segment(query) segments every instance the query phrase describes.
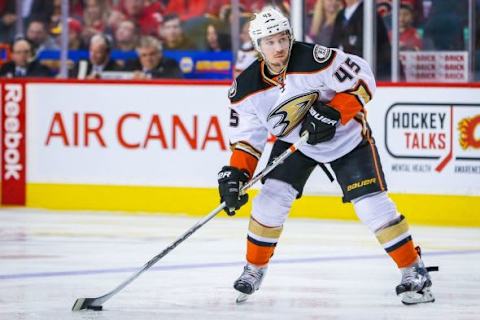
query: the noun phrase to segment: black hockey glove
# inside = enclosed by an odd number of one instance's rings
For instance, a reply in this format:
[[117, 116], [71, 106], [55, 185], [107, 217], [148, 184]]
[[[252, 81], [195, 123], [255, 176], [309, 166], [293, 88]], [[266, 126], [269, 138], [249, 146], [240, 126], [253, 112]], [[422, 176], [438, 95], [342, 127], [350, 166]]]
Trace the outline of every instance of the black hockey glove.
[[242, 171], [237, 168], [229, 166], [224, 166], [218, 174], [219, 193], [220, 193], [221, 202], [225, 201], [226, 205], [225, 209], [224, 209], [227, 214], [231, 216], [235, 215], [235, 210], [238, 210], [242, 206], [247, 203], [248, 199], [248, 194], [239, 195], [240, 190], [245, 183], [249, 180], [249, 176], [246, 172]]
[[336, 131], [336, 127], [340, 119], [340, 113], [335, 109], [324, 104], [320, 102], [316, 102], [309, 110], [303, 121], [301, 128], [300, 135], [305, 131], [309, 132], [309, 137], [307, 143], [312, 145], [330, 140], [334, 137]]

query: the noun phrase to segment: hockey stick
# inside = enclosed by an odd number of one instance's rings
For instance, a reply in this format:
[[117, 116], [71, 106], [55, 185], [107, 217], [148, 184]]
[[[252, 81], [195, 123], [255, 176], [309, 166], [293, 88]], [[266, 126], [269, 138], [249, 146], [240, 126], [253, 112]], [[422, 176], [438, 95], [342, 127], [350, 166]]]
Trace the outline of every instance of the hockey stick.
[[[72, 308], [72, 311], [77, 311], [87, 309], [99, 311], [102, 310], [102, 304], [119, 292], [138, 277], [190, 236], [225, 208], [226, 204], [223, 201], [221, 204], [184, 233], [165, 249], [145, 264], [142, 268], [127, 279], [114, 289], [106, 294], [102, 296], [94, 298], [78, 298], [75, 302]], [[245, 193], [250, 188], [257, 182], [264, 177], [293, 153], [303, 144], [308, 140], [308, 133], [304, 133], [301, 138], [276, 158], [241, 188], [241, 193]]]

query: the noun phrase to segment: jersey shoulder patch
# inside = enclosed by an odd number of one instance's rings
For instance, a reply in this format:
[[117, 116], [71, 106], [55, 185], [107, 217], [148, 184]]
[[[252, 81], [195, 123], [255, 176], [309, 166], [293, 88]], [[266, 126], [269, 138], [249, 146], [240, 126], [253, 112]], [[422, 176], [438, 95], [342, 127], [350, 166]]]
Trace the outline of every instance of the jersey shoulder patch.
[[312, 73], [320, 71], [329, 67], [336, 56], [336, 51], [330, 48], [315, 44], [300, 42], [295, 42], [293, 46], [288, 69], [287, 72], [294, 73]]
[[261, 75], [261, 65], [260, 61], [254, 61], [250, 66], [237, 76], [229, 90], [228, 95], [231, 103], [236, 103], [240, 101], [248, 96], [253, 94], [258, 91], [263, 90], [269, 86], [262, 80]]
[[235, 78], [228, 92], [228, 97], [231, 98], [235, 97], [235, 96], [237, 92], [237, 82]]
[[324, 63], [329, 60], [329, 59], [332, 54], [332, 50], [329, 48], [316, 44], [313, 50], [313, 56], [315, 60], [316, 61], [321, 64]]

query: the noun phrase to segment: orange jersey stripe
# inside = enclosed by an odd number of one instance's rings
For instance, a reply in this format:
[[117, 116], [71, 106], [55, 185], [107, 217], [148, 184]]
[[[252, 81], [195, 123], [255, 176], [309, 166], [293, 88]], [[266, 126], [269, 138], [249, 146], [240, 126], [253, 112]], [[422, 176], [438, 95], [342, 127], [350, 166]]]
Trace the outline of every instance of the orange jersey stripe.
[[327, 104], [339, 111], [341, 115], [341, 123], [344, 125], [349, 121], [359, 112], [363, 109], [363, 105], [355, 95], [348, 93], [337, 93], [334, 98]]
[[245, 151], [237, 149], [234, 149], [231, 156], [230, 161], [230, 165], [241, 170], [246, 170], [248, 173], [250, 177], [252, 177], [258, 163], [258, 159], [254, 156], [252, 154], [248, 153]]
[[380, 173], [377, 156], [376, 155], [375, 149], [372, 141], [369, 137], [368, 141], [371, 150], [375, 168], [376, 174], [377, 177], [380, 185], [381, 191], [383, 191], [385, 190], [384, 183], [380, 174]]
[[406, 243], [398, 248], [388, 253], [390, 256], [395, 262], [399, 268], [402, 268], [407, 267], [413, 263], [414, 263], [417, 258], [418, 254], [414, 247], [412, 239]]

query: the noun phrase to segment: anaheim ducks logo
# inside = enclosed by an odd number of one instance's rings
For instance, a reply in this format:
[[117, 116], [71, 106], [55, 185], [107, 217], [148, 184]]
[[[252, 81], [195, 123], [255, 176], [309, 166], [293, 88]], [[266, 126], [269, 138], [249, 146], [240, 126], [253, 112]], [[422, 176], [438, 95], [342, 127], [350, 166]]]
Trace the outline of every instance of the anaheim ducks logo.
[[277, 121], [272, 127], [273, 133], [278, 137], [282, 137], [288, 135], [303, 119], [305, 115], [313, 103], [317, 100], [319, 96], [318, 92], [310, 92], [310, 93], [294, 96], [277, 107], [268, 115], [267, 120], [268, 122], [273, 121]]

